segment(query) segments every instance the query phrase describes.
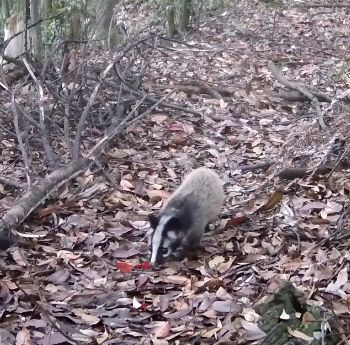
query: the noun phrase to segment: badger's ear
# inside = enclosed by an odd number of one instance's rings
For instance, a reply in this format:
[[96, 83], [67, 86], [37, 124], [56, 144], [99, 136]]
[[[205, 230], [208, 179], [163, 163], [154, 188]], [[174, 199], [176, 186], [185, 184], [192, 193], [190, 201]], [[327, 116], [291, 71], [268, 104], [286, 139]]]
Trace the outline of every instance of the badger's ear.
[[152, 228], [155, 229], [157, 228], [159, 221], [159, 216], [157, 216], [157, 215], [153, 213], [148, 215], [148, 219]]

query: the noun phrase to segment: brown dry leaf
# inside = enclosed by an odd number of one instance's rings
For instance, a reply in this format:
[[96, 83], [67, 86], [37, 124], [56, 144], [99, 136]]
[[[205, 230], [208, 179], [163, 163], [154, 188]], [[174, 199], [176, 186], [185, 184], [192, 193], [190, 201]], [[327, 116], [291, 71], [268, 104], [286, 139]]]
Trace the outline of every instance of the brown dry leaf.
[[129, 181], [125, 179], [123, 179], [120, 181], [120, 185], [122, 188], [122, 190], [126, 191], [130, 191], [134, 189], [134, 185]]
[[[22, 330], [17, 333], [16, 338], [16, 345], [34, 345], [34, 343], [31, 338], [29, 330], [25, 328], [22, 329]], [[4, 345], [6, 344], [4, 343], [0, 343]]]
[[169, 342], [165, 339], [152, 339], [152, 345], [169, 345]]
[[298, 330], [294, 330], [289, 327], [287, 327], [288, 333], [295, 337], [296, 338], [304, 340], [310, 343], [314, 340], [314, 338], [309, 336], [302, 332]]
[[47, 280], [48, 281], [55, 284], [61, 284], [68, 280], [70, 276], [70, 273], [68, 269], [64, 269], [62, 270], [60, 269], [46, 278]]
[[163, 114], [154, 114], [153, 116], [152, 114], [151, 121], [158, 123], [156, 124], [160, 124], [169, 118], [168, 117], [168, 116]]
[[221, 273], [222, 274], [228, 271], [231, 267], [236, 258], [237, 257], [230, 257], [227, 261], [218, 263], [217, 268], [216, 266], [217, 271]]
[[335, 282], [330, 282], [326, 288], [325, 290], [326, 292], [341, 296], [345, 293], [340, 289], [348, 282], [348, 268], [346, 267], [339, 272], [337, 278]]
[[192, 312], [193, 308], [191, 305], [190, 307], [182, 309], [173, 313], [164, 314], [164, 317], [168, 319], [180, 319], [189, 314]]
[[309, 312], [308, 311], [306, 312], [302, 315], [302, 324], [307, 326], [314, 323], [316, 320], [313, 315]]
[[162, 200], [166, 200], [170, 197], [171, 193], [167, 191], [163, 190], [148, 190], [147, 193], [150, 199], [150, 202], [154, 203]]
[[332, 302], [333, 306], [333, 309], [336, 315], [344, 314], [348, 314], [350, 311], [349, 307], [346, 303], [338, 301], [334, 301]]
[[171, 330], [171, 326], [169, 321], [163, 321], [162, 324], [155, 329], [154, 334], [157, 338], [164, 338], [168, 336], [169, 335]]
[[242, 306], [233, 301], [225, 300], [227, 301], [217, 301], [213, 302], [212, 307], [213, 310], [217, 312], [226, 313], [231, 313], [234, 315], [235, 315], [239, 314], [242, 310]]
[[284, 193], [282, 192], [284, 191], [277, 190], [272, 194], [268, 200], [259, 210], [260, 211], [265, 211], [272, 210], [278, 203], [282, 201]]
[[160, 277], [161, 280], [165, 282], [182, 285], [186, 285], [190, 283], [190, 281], [188, 278], [178, 275], [170, 275], [168, 276], [164, 276]]
[[245, 339], [251, 341], [258, 340], [264, 338], [266, 335], [266, 333], [259, 328], [257, 324], [249, 322], [245, 320], [241, 320], [242, 327], [244, 328], [245, 332], [244, 331], [245, 337]]
[[217, 327], [215, 328], [214, 328], [205, 332], [201, 335], [204, 338], [212, 338], [214, 335], [216, 338], [216, 334], [222, 329]]
[[99, 344], [103, 344], [109, 337], [110, 336], [108, 332], [107, 331], [106, 329], [102, 335], [97, 335], [96, 338], [96, 342]]
[[94, 325], [100, 322], [100, 318], [97, 317], [86, 313], [83, 308], [73, 308], [72, 311], [72, 313], [79, 317], [90, 325]]
[[11, 253], [12, 257], [16, 263], [17, 264], [23, 267], [27, 266], [27, 261], [26, 263], [24, 256], [23, 258], [22, 252], [18, 249], [17, 248], [11, 251]]
[[218, 291], [216, 293], [216, 297], [222, 300], [232, 300], [232, 296], [222, 287], [219, 287]]
[[216, 266], [219, 264], [224, 262], [225, 260], [226, 259], [222, 256], [216, 256], [208, 262], [209, 267], [212, 269], [216, 269]]
[[256, 313], [254, 309], [250, 308], [243, 308], [242, 315], [246, 321], [250, 322], [255, 323], [260, 319], [260, 315]]

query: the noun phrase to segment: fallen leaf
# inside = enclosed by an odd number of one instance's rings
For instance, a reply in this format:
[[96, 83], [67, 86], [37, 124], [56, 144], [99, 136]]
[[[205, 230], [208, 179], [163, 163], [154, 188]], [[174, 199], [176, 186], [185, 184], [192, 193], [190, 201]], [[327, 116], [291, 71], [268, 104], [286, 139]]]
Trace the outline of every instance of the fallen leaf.
[[260, 211], [265, 211], [272, 210], [283, 198], [284, 193], [281, 191], [277, 190], [272, 194], [268, 200], [259, 210]]
[[151, 269], [152, 267], [150, 263], [151, 262], [144, 262], [142, 263], [136, 264], [134, 265], [134, 269], [147, 270]]
[[314, 339], [314, 338], [309, 336], [302, 332], [298, 330], [293, 330], [289, 327], [287, 327], [288, 333], [297, 338], [307, 341], [309, 343], [311, 343]]
[[132, 266], [129, 264], [125, 262], [121, 262], [117, 261], [115, 265], [117, 269], [118, 269], [122, 272], [124, 273], [128, 273], [132, 271]]
[[138, 309], [142, 306], [142, 304], [138, 302], [135, 296], [133, 298], [133, 308]]
[[227, 313], [231, 313], [234, 315], [236, 315], [241, 312], [242, 308], [242, 307], [235, 302], [231, 301], [214, 301], [212, 305], [212, 309], [217, 312]]
[[219, 263], [223, 263], [225, 260], [226, 259], [222, 256], [216, 256], [208, 262], [208, 264], [211, 269], [215, 269], [216, 267]]
[[164, 314], [164, 317], [168, 319], [179, 319], [189, 314], [193, 309], [192, 305], [191, 307], [185, 308], [180, 310], [173, 313]]
[[330, 282], [326, 288], [325, 290], [326, 292], [338, 295], [339, 292], [342, 293], [341, 288], [342, 287], [348, 282], [348, 270], [347, 266], [340, 271], [339, 272], [337, 278], [335, 282]]
[[97, 317], [93, 315], [91, 315], [85, 312], [84, 309], [80, 308], [73, 308], [72, 311], [72, 313], [79, 317], [90, 325], [94, 325], [100, 322], [100, 318]]
[[264, 338], [266, 335], [266, 333], [259, 328], [257, 324], [246, 321], [247, 320], [242, 320], [241, 323], [245, 331], [245, 339], [249, 341], [258, 340]]
[[166, 200], [170, 197], [171, 193], [167, 191], [163, 190], [148, 190], [147, 193], [149, 197], [150, 201], [150, 202], [154, 203], [162, 200]]
[[[29, 330], [25, 328], [22, 329], [22, 330], [17, 333], [16, 338], [16, 345], [34, 345], [34, 344], [31, 338]], [[0, 343], [3, 344], [5, 345], [5, 343]]]
[[222, 329], [220, 328], [216, 328], [218, 327], [214, 328], [208, 331], [204, 332], [201, 336], [204, 338], [210, 338], [214, 336], [216, 336], [216, 334]]
[[171, 326], [169, 321], [164, 321], [161, 325], [156, 328], [154, 334], [157, 338], [164, 338], [168, 336], [170, 334]]
[[281, 321], [282, 320], [288, 320], [290, 319], [290, 315], [286, 313], [285, 309], [284, 308], [280, 316]]

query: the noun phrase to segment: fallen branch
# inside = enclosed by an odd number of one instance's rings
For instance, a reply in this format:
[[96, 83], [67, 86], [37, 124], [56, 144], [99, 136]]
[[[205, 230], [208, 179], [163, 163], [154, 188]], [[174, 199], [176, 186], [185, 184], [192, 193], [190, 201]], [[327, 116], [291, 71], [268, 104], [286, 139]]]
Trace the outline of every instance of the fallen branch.
[[[180, 106], [173, 103], [171, 103], [163, 101], [157, 106], [160, 106], [174, 110], [180, 111], [202, 117], [203, 115], [202, 113], [191, 109], [189, 109], [184, 106]], [[134, 96], [141, 97], [145, 96], [142, 92], [135, 90], [130, 88], [125, 85], [122, 86], [123, 91], [129, 92], [130, 93]], [[145, 100], [151, 103], [152, 104], [157, 104], [159, 100], [151, 96], [147, 95], [146, 95]], [[109, 81], [105, 80], [104, 79], [104, 83], [109, 86], [116, 88], [119, 88], [119, 85]]]
[[56, 170], [37, 183], [32, 185], [31, 189], [20, 199], [16, 203], [16, 205], [6, 212], [1, 219], [0, 226], [0, 237], [5, 236], [5, 232], [11, 228], [20, 224], [47, 198], [55, 191], [64, 184], [84, 171], [88, 163], [88, 159], [81, 159], [75, 163], [60, 168]]
[[30, 188], [31, 185], [31, 181], [29, 173], [30, 172], [28, 154], [24, 144], [21, 131], [19, 125], [19, 118], [16, 103], [14, 94], [10, 91], [11, 93], [11, 108], [14, 115], [14, 122], [15, 130], [18, 142], [22, 155], [24, 165], [28, 188]]
[[281, 171], [278, 173], [278, 177], [282, 179], [292, 180], [298, 178], [302, 178], [313, 173], [313, 176], [325, 175], [331, 171], [331, 168], [324, 166], [319, 166], [314, 173], [314, 169], [302, 168], [304, 167], [298, 168], [286, 168]]
[[211, 96], [217, 99], [221, 99], [224, 97], [229, 97], [233, 95], [235, 90], [231, 88], [222, 86], [213, 86], [209, 85], [202, 81], [195, 80], [189, 83], [185, 83], [177, 85], [155, 85], [156, 88], [161, 89], [176, 89], [185, 93], [189, 95], [196, 94], [206, 94]]
[[336, 3], [326, 4], [312, 4], [305, 3], [301, 4], [298, 4], [294, 7], [303, 8], [349, 8], [350, 6], [350, 4], [342, 3], [334, 4]]
[[[281, 98], [287, 101], [293, 102], [302, 101], [309, 101], [310, 99], [296, 91], [278, 91], [280, 92], [275, 92], [271, 93], [271, 96]], [[316, 97], [319, 102], [326, 102], [330, 103], [332, 101], [331, 97], [326, 94], [313, 92], [314, 96]]]
[[14, 188], [22, 188], [21, 183], [20, 181], [16, 181], [11, 179], [5, 178], [0, 176], [0, 184], [6, 185]]
[[[325, 175], [333, 170], [329, 167], [325, 166], [320, 166], [315, 170], [304, 167], [294, 167], [286, 168], [280, 171], [277, 175], [280, 179], [292, 180], [298, 178], [302, 178], [313, 173], [314, 172], [313, 176]], [[277, 162], [271, 161], [268, 161], [249, 165], [242, 166], [238, 168], [243, 172], [257, 170], [261, 169], [266, 170]]]
[[273, 161], [266, 161], [268, 162], [263, 162], [250, 165], [247, 165], [239, 167], [239, 168], [242, 172], [247, 171], [252, 171], [261, 169], [265, 170], [269, 168], [271, 166], [275, 164], [275, 162]]
[[[8, 230], [20, 224], [42, 203], [54, 192], [58, 190], [61, 186], [85, 171], [90, 164], [96, 161], [96, 158], [107, 143], [123, 130], [132, 118], [144, 99], [141, 99], [139, 103], [127, 117], [116, 126], [110, 129], [108, 133], [91, 149], [86, 158], [82, 158], [71, 164], [56, 170], [36, 184], [17, 202], [15, 206], [5, 213], [0, 222], [0, 248], [3, 241], [8, 241], [6, 234]], [[135, 118], [135, 120], [148, 114], [162, 102], [164, 98], [170, 95], [169, 93], [156, 103], [152, 108]]]
[[73, 147], [73, 159], [77, 160], [80, 156], [80, 148], [82, 132], [85, 124], [86, 119], [88, 116], [91, 108], [94, 103], [103, 80], [112, 68], [115, 62], [113, 60], [106, 68], [101, 75], [100, 80], [95, 87], [86, 106], [85, 107], [81, 116], [78, 124], [77, 127], [75, 139]]
[[314, 106], [318, 117], [318, 121], [322, 129], [327, 132], [328, 131], [328, 127], [327, 126], [324, 122], [323, 116], [324, 114], [321, 109], [320, 105], [316, 97], [312, 92], [302, 85], [298, 83], [290, 81], [286, 78], [283, 75], [278, 69], [272, 60], [268, 64], [269, 69], [271, 73], [276, 79], [279, 82], [290, 89], [297, 91], [301, 94], [309, 99]]

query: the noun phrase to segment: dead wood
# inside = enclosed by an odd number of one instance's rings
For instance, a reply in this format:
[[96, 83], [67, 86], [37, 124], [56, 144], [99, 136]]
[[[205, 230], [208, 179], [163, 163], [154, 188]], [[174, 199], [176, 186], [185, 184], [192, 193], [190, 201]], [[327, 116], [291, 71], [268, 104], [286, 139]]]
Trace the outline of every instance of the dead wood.
[[341, 3], [335, 4], [337, 3], [325, 4], [315, 4], [303, 3], [301, 4], [296, 4], [295, 7], [308, 8], [349, 8], [350, 6], [350, 4], [346, 3]]
[[324, 114], [321, 109], [320, 105], [317, 98], [312, 91], [308, 89], [303, 85], [299, 83], [290, 81], [284, 77], [282, 73], [277, 67], [273, 61], [271, 61], [267, 64], [271, 73], [277, 80], [279, 82], [290, 89], [297, 91], [301, 94], [309, 99], [315, 108], [316, 110], [318, 121], [320, 126], [324, 131], [328, 132], [328, 127], [325, 123], [323, 118]]
[[[201, 117], [204, 115], [202, 113], [191, 109], [186, 108], [186, 106], [183, 106], [168, 102], [163, 101], [157, 106], [167, 108], [178, 111], [183, 111], [181, 112], [192, 114]], [[123, 85], [122, 90], [123, 88], [123, 92], [128, 92], [135, 96], [140, 97], [141, 97], [145, 96], [145, 100], [152, 104], [156, 104], [159, 100], [151, 96], [147, 95], [146, 95], [140, 91], [132, 89], [125, 85]], [[114, 88], [119, 89], [119, 85], [115, 83], [105, 80], [104, 81], [105, 84]]]
[[36, 77], [34, 73], [27, 60], [23, 57], [23, 62], [27, 69], [30, 75], [37, 85], [39, 96], [38, 104], [39, 110], [39, 121], [41, 134], [43, 146], [46, 153], [49, 164], [52, 169], [56, 166], [56, 161], [53, 149], [52, 150], [51, 144], [49, 138], [50, 138], [50, 134], [47, 129], [45, 117], [44, 94], [43, 87], [40, 81]]
[[[271, 93], [271, 96], [283, 99], [287, 101], [293, 102], [304, 101], [309, 101], [309, 98], [303, 95], [296, 91], [278, 91], [280, 92], [275, 92]], [[318, 93], [314, 92], [314, 96], [321, 102], [329, 102], [329, 103], [333, 100], [327, 95], [322, 93]]]
[[271, 166], [275, 164], [275, 162], [273, 161], [268, 161], [266, 162], [258, 163], [250, 165], [247, 165], [239, 167], [239, 168], [242, 172], [247, 171], [252, 171], [261, 169], [265, 170], [269, 168]]
[[22, 182], [13, 179], [5, 178], [0, 176], [0, 182], [1, 184], [9, 186], [15, 188], [22, 188], [21, 183]]
[[[278, 173], [277, 176], [282, 179], [291, 180], [298, 178], [302, 178], [309, 175], [313, 173], [314, 176], [325, 175], [333, 170], [329, 167], [325, 166], [320, 166], [315, 170], [304, 167], [293, 167], [285, 168]], [[239, 167], [242, 172], [258, 170], [263, 169], [261, 170], [266, 170], [277, 163], [273, 161], [265, 161], [267, 162], [256, 163], [258, 164], [247, 165]]]
[[0, 236], [4, 236], [8, 229], [20, 224], [47, 198], [55, 191], [64, 184], [80, 174], [86, 168], [88, 161], [87, 159], [81, 159], [75, 163], [60, 168], [54, 171], [45, 178], [35, 184], [33, 184], [30, 190], [22, 197], [18, 201], [14, 207], [13, 207], [2, 216], [0, 224]]
[[304, 167], [296, 168], [286, 168], [279, 172], [278, 177], [282, 179], [292, 180], [298, 178], [302, 178], [313, 173], [313, 176], [325, 175], [331, 171], [331, 168], [324, 166], [320, 166], [314, 171], [313, 169], [303, 168]]
[[231, 88], [223, 86], [215, 86], [209, 85], [202, 81], [195, 80], [188, 83], [184, 83], [177, 85], [155, 85], [159, 89], [172, 89], [176, 88], [178, 91], [182, 91], [188, 95], [199, 94], [206, 94], [213, 97], [213, 98], [220, 99], [224, 97], [229, 97], [233, 95], [235, 91]]

